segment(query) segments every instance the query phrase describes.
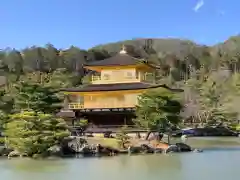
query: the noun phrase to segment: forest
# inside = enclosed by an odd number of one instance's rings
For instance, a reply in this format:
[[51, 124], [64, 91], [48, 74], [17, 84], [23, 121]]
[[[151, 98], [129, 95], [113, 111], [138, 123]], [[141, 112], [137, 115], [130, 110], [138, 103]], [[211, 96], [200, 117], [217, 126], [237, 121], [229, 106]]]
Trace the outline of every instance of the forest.
[[[12, 48], [7, 48], [0, 51], [0, 108], [1, 112], [8, 113], [15, 110], [20, 107], [34, 106], [32, 99], [37, 97], [24, 94], [19, 98], [19, 91], [30, 91], [31, 87], [27, 88], [28, 84], [35, 83], [39, 84], [39, 93], [45, 91], [54, 91], [62, 101], [62, 95], [57, 91], [61, 88], [68, 87], [80, 87], [84, 84], [89, 82], [89, 77], [93, 72], [87, 72], [83, 67], [86, 62], [93, 61], [99, 61], [118, 53], [124, 43], [127, 48], [128, 53], [136, 57], [140, 57], [155, 65], [157, 73], [156, 82], [160, 84], [166, 84], [170, 86], [184, 89], [184, 93], [181, 96], [181, 101], [184, 106], [181, 115], [184, 121], [195, 122], [208, 122], [212, 121], [237, 122], [240, 111], [238, 107], [239, 103], [238, 99], [240, 92], [240, 75], [239, 71], [240, 67], [240, 36], [234, 36], [222, 43], [217, 44], [213, 46], [200, 45], [188, 40], [172, 39], [136, 39], [107, 44], [99, 45], [87, 50], [72, 46], [67, 49], [57, 49], [51, 44], [47, 44], [43, 47], [34, 46], [19, 50]], [[26, 95], [30, 104], [26, 104]], [[61, 102], [59, 100], [58, 105], [59, 107]], [[47, 106], [46, 103], [43, 108]]]

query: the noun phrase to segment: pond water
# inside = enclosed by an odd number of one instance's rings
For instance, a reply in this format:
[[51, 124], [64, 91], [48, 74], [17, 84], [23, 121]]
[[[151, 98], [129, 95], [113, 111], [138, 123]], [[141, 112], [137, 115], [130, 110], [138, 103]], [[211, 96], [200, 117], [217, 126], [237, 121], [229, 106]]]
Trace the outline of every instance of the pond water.
[[189, 144], [193, 144], [204, 149], [204, 153], [188, 153], [148, 155], [124, 156], [100, 158], [79, 158], [55, 160], [42, 160], [14, 159], [10, 160], [4, 159], [0, 159], [0, 169], [1, 179], [8, 180], [73, 180], [96, 180], [94, 179], [103, 180], [121, 180], [125, 179], [148, 180], [209, 180], [235, 180], [240, 178], [240, 138], [200, 138], [196, 139], [189, 139], [187, 143]]

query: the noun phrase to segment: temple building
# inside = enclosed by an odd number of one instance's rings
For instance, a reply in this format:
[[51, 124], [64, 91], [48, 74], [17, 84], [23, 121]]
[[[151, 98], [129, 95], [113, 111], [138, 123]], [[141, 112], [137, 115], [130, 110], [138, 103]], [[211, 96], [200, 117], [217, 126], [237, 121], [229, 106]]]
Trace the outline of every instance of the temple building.
[[138, 102], [138, 96], [142, 93], [149, 89], [161, 87], [171, 89], [164, 85], [154, 84], [155, 76], [154, 78], [155, 69], [142, 59], [138, 59], [131, 56], [127, 53], [124, 46], [121, 51], [116, 55], [106, 59], [85, 64], [84, 68], [93, 71], [98, 72], [99, 76], [92, 75], [90, 84], [84, 85], [80, 88], [73, 88], [63, 89], [66, 96], [65, 103], [65, 110], [69, 111], [71, 115], [73, 111], [78, 119], [82, 117], [86, 118], [90, 122], [96, 125], [121, 125], [125, 124], [129, 125], [133, 124], [132, 119], [135, 118], [135, 107]]

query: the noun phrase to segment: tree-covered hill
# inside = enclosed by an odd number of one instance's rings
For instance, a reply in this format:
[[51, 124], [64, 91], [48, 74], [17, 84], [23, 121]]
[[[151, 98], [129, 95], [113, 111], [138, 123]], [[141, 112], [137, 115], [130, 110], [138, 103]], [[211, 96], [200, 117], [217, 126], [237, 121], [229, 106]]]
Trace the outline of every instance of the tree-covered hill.
[[[63, 50], [55, 48], [52, 44], [48, 44], [44, 47], [35, 46], [26, 48], [20, 51], [9, 48], [0, 51], [0, 75], [5, 76], [11, 81], [19, 81], [23, 75], [32, 76], [38, 72], [44, 73], [50, 75], [57, 74], [61, 76], [61, 74], [67, 74], [73, 78], [68, 80], [72, 86], [80, 85], [82, 77], [86, 74], [82, 65], [88, 61], [98, 61], [118, 53], [124, 43], [129, 53], [135, 56], [145, 58], [161, 66], [161, 75], [169, 75], [170, 70], [175, 71], [174, 76], [176, 80], [180, 80], [187, 77], [190, 71], [196, 70], [203, 66], [207, 69], [216, 69], [224, 67], [235, 71], [239, 68], [233, 64], [239, 56], [238, 52], [240, 47], [240, 36], [236, 36], [234, 37], [230, 37], [226, 42], [218, 44], [212, 47], [197, 44], [188, 40], [174, 39], [135, 39], [100, 45], [91, 48], [87, 50], [72, 46], [67, 49]], [[5, 78], [0, 78], [0, 85], [5, 81]]]
[[[183, 54], [188, 53], [192, 51], [202, 51], [204, 48], [204, 46], [200, 45], [188, 40], [174, 39], [171, 38], [167, 39], [151, 39], [151, 44], [150, 44], [157, 54], [166, 53], [175, 54], [179, 56], [181, 56]], [[141, 38], [143, 39], [137, 39], [122, 41], [96, 46], [91, 49], [104, 49], [110, 52], [115, 52], [119, 51], [119, 50], [123, 44], [126, 45], [133, 46], [136, 50], [140, 50], [144, 48], [148, 39]]]
[[[215, 69], [221, 67], [226, 67], [232, 69], [233, 64], [239, 56], [240, 40], [240, 36], [233, 37], [230, 37], [226, 42], [217, 44], [217, 45], [210, 47], [197, 44], [188, 40], [172, 39], [147, 39], [136, 39], [100, 45], [91, 48], [87, 50], [72, 46], [65, 50], [58, 49], [49, 43], [44, 47], [35, 46], [26, 48], [20, 51], [9, 48], [0, 51], [0, 75], [6, 76], [12, 80], [18, 81], [22, 75], [38, 72], [45, 73], [52, 73], [56, 70], [79, 77], [75, 84], [81, 84], [81, 79], [86, 73], [81, 66], [88, 61], [98, 61], [115, 54], [120, 50], [123, 44], [127, 46], [128, 52], [138, 57], [142, 57], [154, 62], [163, 67], [164, 71], [168, 71], [171, 69], [176, 68], [181, 71], [190, 71], [189, 67], [196, 69], [198, 69], [202, 66]], [[0, 81], [5, 81], [2, 78]]]

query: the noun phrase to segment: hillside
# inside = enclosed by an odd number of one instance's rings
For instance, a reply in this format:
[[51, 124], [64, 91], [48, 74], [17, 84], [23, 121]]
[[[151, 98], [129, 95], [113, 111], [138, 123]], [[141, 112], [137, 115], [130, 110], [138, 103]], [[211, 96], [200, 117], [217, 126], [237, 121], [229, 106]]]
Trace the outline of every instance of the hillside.
[[[184, 53], [185, 54], [189, 54], [190, 52], [195, 53], [201, 53], [208, 47], [203, 45], [199, 45], [193, 42], [188, 40], [174, 39], [150, 39], [153, 41], [149, 44], [153, 50], [156, 52], [153, 52], [157, 54], [160, 56], [164, 54], [174, 54], [179, 57], [182, 57]], [[96, 49], [100, 50], [102, 49], [106, 50], [111, 53], [118, 52], [121, 48], [123, 44], [129, 46], [133, 46], [135, 50], [141, 53], [142, 53], [148, 39], [135, 39], [131, 40], [121, 41], [118, 42], [100, 45], [96, 46], [90, 49]]]
[[[226, 48], [230, 50], [231, 50], [236, 46], [240, 46], [240, 35], [236, 36], [233, 36], [229, 37], [226, 41], [222, 42], [220, 42], [212, 46], [208, 46], [203, 44], [199, 44], [189, 40], [172, 38], [158, 39], [151, 39], [152, 41], [152, 47], [158, 52], [164, 52], [173, 53], [186, 52], [190, 51], [193, 47], [197, 49], [201, 49], [207, 47], [211, 49], [222, 48]], [[123, 44], [133, 46], [138, 49], [139, 48], [143, 48], [146, 43], [146, 41], [149, 39], [145, 38], [141, 38], [137, 39], [127, 40], [110, 43], [98, 45], [91, 48], [92, 49], [104, 49], [109, 51], [110, 52], [115, 52], [119, 50]]]
[[[171, 69], [175, 80], [181, 80], [184, 78], [188, 78], [190, 69], [189, 68], [199, 69], [202, 66], [215, 69], [221, 67], [227, 67], [231, 69], [233, 68], [231, 64], [234, 58], [236, 60], [239, 56], [238, 52], [240, 52], [240, 36], [234, 36], [236, 37], [231, 37], [223, 43], [220, 43], [211, 47], [197, 44], [188, 40], [172, 39], [152, 39], [148, 41], [150, 39], [136, 39], [123, 41], [95, 46], [90, 49], [86, 50], [73, 46], [72, 46], [65, 50], [57, 49], [52, 45], [48, 44], [44, 47], [39, 47], [35, 46], [26, 48], [20, 52], [14, 49], [7, 49], [0, 52], [0, 75], [6, 76], [12, 80], [18, 80], [22, 78], [22, 75], [38, 71], [48, 73], [52, 73], [60, 70], [62, 72], [70, 74], [74, 77], [72, 82], [69, 84], [77, 85], [82, 83], [81, 77], [83, 77], [86, 73], [82, 66], [88, 61], [98, 61], [118, 53], [123, 44], [126, 45], [129, 53], [137, 57], [145, 58], [157, 64], [161, 65], [163, 72], [160, 73], [160, 77], [169, 75]], [[236, 71], [239, 67], [234, 67]]]

